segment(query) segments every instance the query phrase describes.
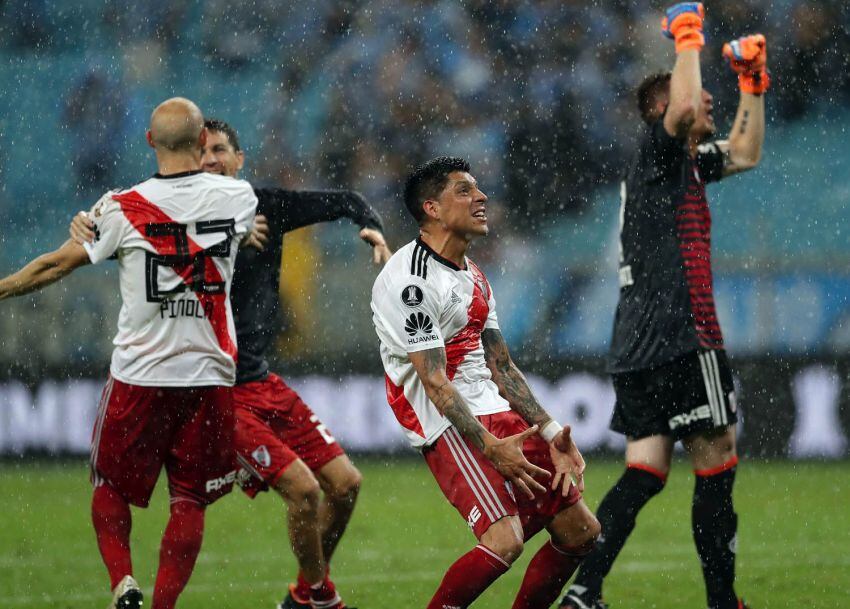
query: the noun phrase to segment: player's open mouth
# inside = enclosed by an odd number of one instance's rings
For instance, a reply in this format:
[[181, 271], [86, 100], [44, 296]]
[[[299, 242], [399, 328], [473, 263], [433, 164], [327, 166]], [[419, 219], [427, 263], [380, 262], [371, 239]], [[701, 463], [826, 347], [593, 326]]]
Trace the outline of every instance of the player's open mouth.
[[480, 209], [472, 214], [473, 217], [482, 220], [486, 221], [487, 220], [486, 216], [486, 212], [485, 209]]

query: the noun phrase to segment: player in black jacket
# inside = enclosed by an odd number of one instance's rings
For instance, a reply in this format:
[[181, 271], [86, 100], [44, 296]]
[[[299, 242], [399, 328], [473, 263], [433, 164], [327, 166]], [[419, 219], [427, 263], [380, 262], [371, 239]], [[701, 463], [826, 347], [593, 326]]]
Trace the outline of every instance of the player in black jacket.
[[[272, 486], [284, 499], [288, 507], [289, 536], [300, 568], [295, 584], [291, 584], [280, 609], [311, 608], [337, 609], [345, 607], [328, 575], [328, 563], [348, 523], [359, 491], [361, 476], [326, 427], [292, 389], [278, 376], [270, 372], [265, 353], [279, 331], [279, 281], [283, 234], [301, 227], [346, 217], [361, 227], [359, 236], [373, 247], [373, 261], [383, 265], [391, 255], [383, 236], [380, 218], [357, 192], [347, 191], [297, 191], [274, 188], [254, 190], [258, 198], [257, 221], [249, 246], [238, 253], [231, 294], [238, 344], [237, 381], [233, 394], [236, 417], [236, 449], [240, 467], [239, 480], [244, 492], [252, 497]], [[206, 120], [207, 142], [202, 159], [203, 171], [236, 177], [245, 162], [236, 131], [223, 121]], [[80, 213], [72, 222], [71, 236], [79, 241], [93, 239], [87, 217]]]
[[634, 526], [638, 511], [665, 486], [675, 441], [682, 441], [697, 474], [692, 509], [693, 536], [702, 566], [709, 609], [740, 609], [743, 605], [734, 591], [737, 518], [731, 498], [737, 460], [735, 441], [736, 405], [733, 384], [713, 299], [710, 247], [710, 215], [705, 192], [705, 184], [756, 166], [760, 158], [764, 134], [764, 94], [769, 83], [764, 36], [746, 36], [723, 49], [740, 78], [741, 98], [729, 140], [713, 140], [712, 96], [702, 88], [700, 64], [704, 10], [700, 3], [690, 2], [671, 6], [662, 25], [665, 35], [676, 40], [677, 59], [672, 73], [649, 76], [638, 89], [638, 105], [646, 127], [623, 183], [620, 216], [620, 297], [615, 319], [609, 363], [617, 398], [611, 428], [627, 436], [626, 471], [604, 498], [596, 514], [604, 530], [595, 550], [585, 561], [560, 606], [575, 609], [598, 609], [605, 606], [601, 600], [602, 584]]

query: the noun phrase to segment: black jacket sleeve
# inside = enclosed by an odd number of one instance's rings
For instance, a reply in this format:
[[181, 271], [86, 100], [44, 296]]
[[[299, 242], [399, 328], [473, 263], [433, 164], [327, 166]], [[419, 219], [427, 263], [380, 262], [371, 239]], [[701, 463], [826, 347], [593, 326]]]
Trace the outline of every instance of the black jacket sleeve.
[[333, 221], [344, 217], [349, 218], [359, 226], [383, 231], [382, 221], [379, 216], [358, 192], [333, 190], [319, 191], [299, 191], [280, 189], [257, 189], [256, 193], [262, 203], [257, 212], [264, 214], [285, 233], [306, 226], [321, 222]]

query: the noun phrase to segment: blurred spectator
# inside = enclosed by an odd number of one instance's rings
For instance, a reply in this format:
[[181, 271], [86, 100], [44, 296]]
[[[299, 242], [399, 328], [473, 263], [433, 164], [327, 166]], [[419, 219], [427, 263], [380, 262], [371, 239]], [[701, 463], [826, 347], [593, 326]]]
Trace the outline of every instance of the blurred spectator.
[[8, 0], [0, 3], [0, 32], [3, 40], [7, 41], [17, 48], [34, 50], [41, 49], [50, 44], [54, 33], [54, 28], [49, 16], [47, 0]]
[[117, 160], [123, 146], [129, 109], [122, 86], [96, 67], [88, 70], [68, 94], [65, 103], [64, 119], [73, 141], [73, 164], [79, 190], [84, 192], [90, 190], [102, 190], [113, 186]]

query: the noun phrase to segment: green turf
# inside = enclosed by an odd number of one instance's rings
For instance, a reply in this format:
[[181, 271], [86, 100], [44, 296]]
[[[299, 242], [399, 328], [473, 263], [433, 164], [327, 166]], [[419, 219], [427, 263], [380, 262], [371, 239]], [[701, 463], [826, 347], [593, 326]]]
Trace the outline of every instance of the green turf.
[[[850, 606], [850, 463], [823, 464], [751, 463], [741, 466], [735, 499], [740, 517], [738, 590], [757, 608], [842, 608]], [[349, 604], [368, 609], [424, 607], [447, 566], [474, 543], [464, 521], [444, 501], [424, 464], [415, 459], [391, 463], [373, 459], [360, 462], [365, 478], [358, 510], [334, 561], [334, 578]], [[90, 492], [84, 463], [19, 465], [5, 463], [0, 469], [0, 608], [103, 608], [108, 601], [106, 574], [97, 552], [88, 513]], [[220, 607], [229, 609], [272, 608], [295, 570], [285, 534], [283, 506], [279, 498], [265, 494], [253, 502], [236, 492], [209, 509], [207, 531], [199, 563], [179, 607], [185, 609]], [[606, 584], [606, 596], [613, 609], [705, 608], [704, 593], [690, 534], [689, 511], [692, 478], [685, 463], [675, 465], [668, 487], [640, 516], [637, 527]], [[161, 485], [150, 509], [134, 511], [133, 546], [137, 578], [148, 593], [152, 585], [160, 535], [166, 519], [166, 495]], [[530, 543], [520, 561], [475, 604], [477, 608], [508, 608], [525, 566], [542, 539]], [[617, 463], [590, 460], [586, 498], [593, 509], [622, 469]]]

